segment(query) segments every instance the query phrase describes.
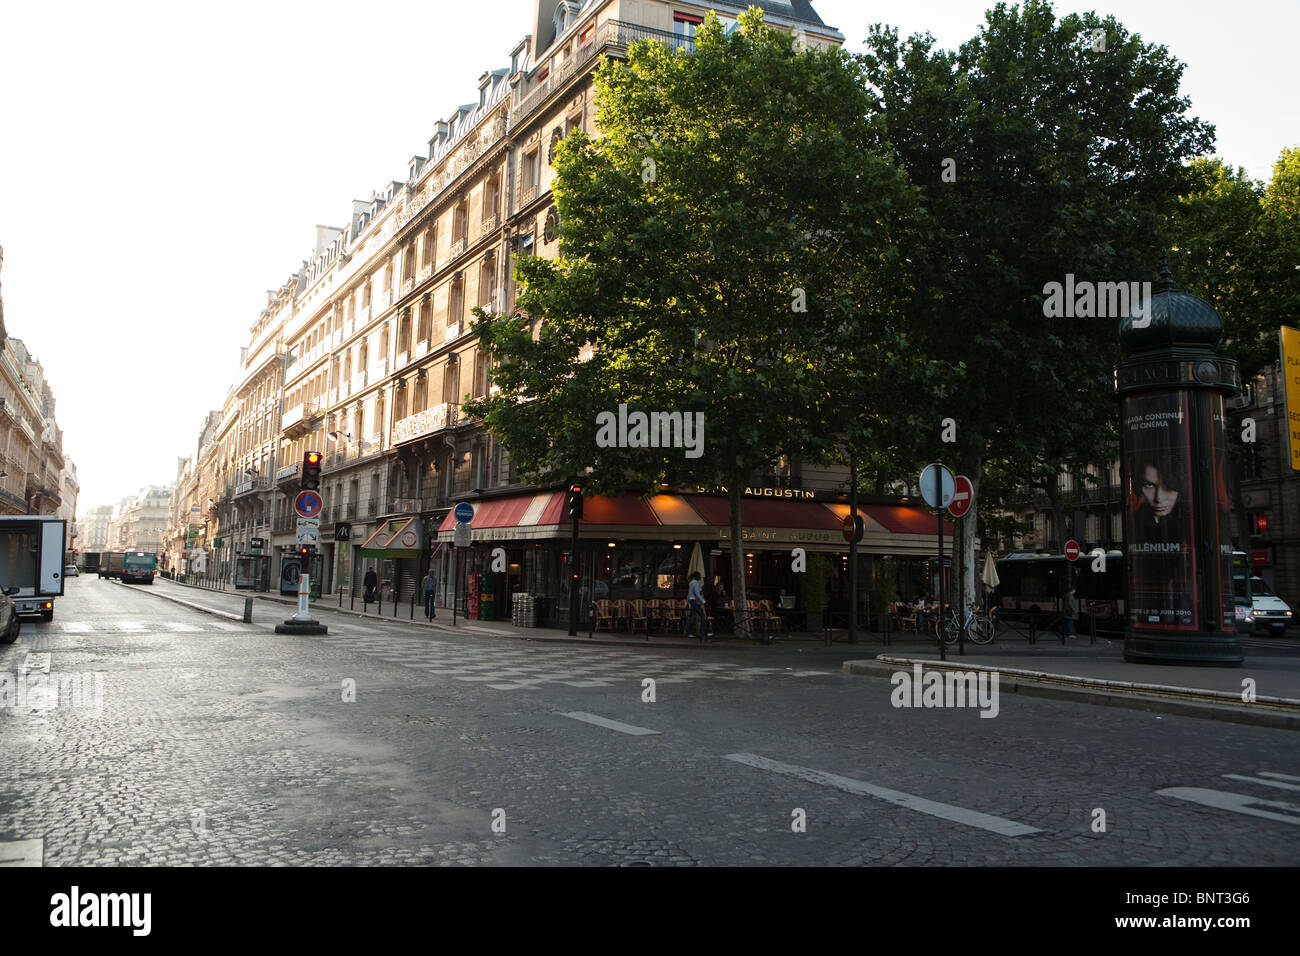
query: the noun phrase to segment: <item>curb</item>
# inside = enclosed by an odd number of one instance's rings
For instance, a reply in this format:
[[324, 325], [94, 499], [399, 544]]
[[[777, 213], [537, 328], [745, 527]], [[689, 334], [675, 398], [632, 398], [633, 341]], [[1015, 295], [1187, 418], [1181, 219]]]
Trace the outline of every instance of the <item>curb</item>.
[[847, 675], [891, 678], [903, 666], [910, 668], [917, 664], [928, 670], [977, 671], [999, 673], [999, 691], [1072, 702], [1111, 706], [1289, 730], [1300, 730], [1300, 701], [1287, 698], [1262, 697], [1250, 704], [1243, 704], [1239, 698], [1224, 692], [1151, 684], [1124, 682], [979, 665], [958, 664], [925, 659], [897, 658], [882, 654], [872, 660], [844, 661], [841, 671]]
[[[528, 629], [518, 633], [485, 628], [476, 624], [461, 625], [431, 624], [420, 621], [360, 612], [347, 608], [317, 603], [317, 609], [331, 613], [344, 614], [360, 619], [399, 624], [426, 632], [431, 631], [469, 636], [497, 637], [538, 643], [620, 647], [656, 647], [674, 649], [734, 649], [753, 648], [752, 644], [728, 642], [701, 643], [697, 641], [668, 643], [660, 642], [638, 642], [605, 640], [578, 636], [538, 637], [527, 633]], [[198, 606], [161, 593], [160, 597], [201, 610], [227, 617], [242, 623], [242, 617]], [[265, 594], [247, 595], [274, 604], [296, 607], [297, 601]], [[230, 593], [171, 580], [171, 584], [196, 590], [222, 594]]]
[[[196, 604], [152, 589], [148, 593], [165, 600], [182, 605], [194, 610], [220, 617], [239, 623], [245, 623], [242, 616]], [[131, 586], [114, 579], [110, 579], [113, 584], [126, 588]]]

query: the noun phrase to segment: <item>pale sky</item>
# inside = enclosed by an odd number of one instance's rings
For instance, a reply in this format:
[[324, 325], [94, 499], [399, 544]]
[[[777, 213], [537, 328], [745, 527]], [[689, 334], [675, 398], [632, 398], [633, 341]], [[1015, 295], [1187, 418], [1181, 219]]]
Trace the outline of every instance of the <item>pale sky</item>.
[[[65, 453], [76, 462], [81, 484], [78, 513], [175, 478], [176, 457], [193, 454], [205, 413], [220, 407], [268, 291], [281, 285], [309, 254], [316, 224], [344, 225], [352, 201], [405, 176], [410, 156], [424, 153], [436, 120], [477, 99], [477, 78], [486, 70], [509, 66], [509, 50], [529, 32], [535, 0], [232, 2], [217, 6], [175, 2], [0, 0], [0, 235], [6, 327], [40, 359], [55, 393]], [[1126, 26], [1188, 64], [1182, 85], [1195, 113], [1218, 127], [1217, 154], [1264, 180], [1281, 148], [1300, 145], [1300, 104], [1292, 74], [1300, 6], [1290, 0], [1238, 0], [1229, 6], [1208, 1], [1115, 0], [1109, 3], [1056, 4], [1057, 15], [1088, 9], [1114, 13]], [[929, 30], [943, 47], [954, 48], [976, 32], [992, 0], [812, 0], [821, 16], [859, 50], [871, 22], [896, 24], [904, 35]]]

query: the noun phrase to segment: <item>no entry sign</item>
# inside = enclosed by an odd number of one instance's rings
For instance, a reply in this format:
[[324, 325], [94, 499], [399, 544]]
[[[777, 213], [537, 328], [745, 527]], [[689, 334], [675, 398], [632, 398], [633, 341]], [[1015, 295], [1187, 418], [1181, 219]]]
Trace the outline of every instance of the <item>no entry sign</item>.
[[963, 475], [957, 475], [954, 479], [954, 489], [951, 501], [948, 506], [948, 510], [953, 517], [962, 517], [973, 506], [973, 487], [969, 479]]
[[1072, 562], [1076, 561], [1080, 554], [1080, 546], [1075, 540], [1071, 539], [1066, 542], [1064, 552], [1067, 559]]

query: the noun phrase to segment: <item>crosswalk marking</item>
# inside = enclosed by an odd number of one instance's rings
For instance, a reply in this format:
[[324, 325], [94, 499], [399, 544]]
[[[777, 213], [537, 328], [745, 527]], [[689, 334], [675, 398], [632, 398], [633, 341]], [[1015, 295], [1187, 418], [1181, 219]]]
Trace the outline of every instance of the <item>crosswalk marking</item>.
[[145, 626], [137, 622], [122, 621], [124, 622], [117, 622], [113, 625], [116, 630], [124, 632], [142, 632], [146, 630]]
[[416, 638], [365, 633], [340, 638], [332, 628], [325, 641], [337, 640], [342, 647], [385, 662], [416, 669], [430, 676], [479, 685], [497, 691], [537, 689], [538, 684], [559, 684], [580, 689], [613, 687], [628, 684], [639, 687], [640, 680], [648, 676], [669, 684], [700, 680], [750, 681], [788, 673], [785, 668], [747, 666], [742, 668], [730, 663], [703, 662], [687, 657], [661, 657], [618, 650], [539, 645], [522, 645], [512, 642], [473, 642], [435, 638]]
[[585, 712], [567, 712], [560, 715], [576, 720], [613, 730], [630, 735], [660, 735], [659, 731], [627, 724], [597, 715]]
[[187, 633], [198, 633], [201, 629], [193, 625], [181, 622], [167, 622], [161, 626], [172, 632]]
[[1014, 821], [953, 805], [934, 801], [911, 794], [830, 773], [783, 763], [749, 753], [726, 754], [725, 759], [760, 769], [798, 778], [851, 793], [871, 796], [911, 810], [1011, 837], [1037, 833], [1038, 829]]
[[1296, 825], [1300, 825], [1300, 806], [1289, 802], [1259, 799], [1240, 793], [1193, 787], [1176, 787], [1155, 791], [1159, 795], [1171, 797], [1205, 806]]
[[65, 633], [89, 633], [93, 631], [92, 625], [82, 622], [63, 622], [62, 629]]
[[1300, 791], [1300, 785], [1288, 783], [1276, 780], [1264, 779], [1235, 774], [1222, 774], [1224, 778], [1250, 783], [1254, 783], [1279, 789], [1295, 791]]

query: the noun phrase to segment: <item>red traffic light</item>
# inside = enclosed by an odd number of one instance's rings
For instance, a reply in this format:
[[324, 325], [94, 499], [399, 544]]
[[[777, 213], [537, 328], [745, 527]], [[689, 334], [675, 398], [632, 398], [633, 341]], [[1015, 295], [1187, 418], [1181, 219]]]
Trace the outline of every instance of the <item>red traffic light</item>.
[[1254, 532], [1257, 534], [1266, 534], [1268, 531], [1268, 519], [1266, 515], [1260, 514], [1254, 515]]

